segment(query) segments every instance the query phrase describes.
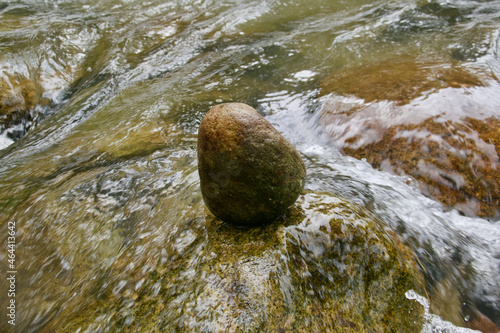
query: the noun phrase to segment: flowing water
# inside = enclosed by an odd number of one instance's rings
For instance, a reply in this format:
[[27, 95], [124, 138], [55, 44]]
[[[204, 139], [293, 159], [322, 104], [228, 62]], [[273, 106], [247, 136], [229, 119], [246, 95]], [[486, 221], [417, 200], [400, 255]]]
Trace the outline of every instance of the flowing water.
[[[499, 134], [500, 106], [500, 2], [483, 0], [349, 0], [236, 0], [232, 1], [22, 0], [0, 2], [0, 88], [13, 93], [1, 96], [6, 104], [17, 106], [18, 117], [3, 116], [0, 145], [0, 202], [1, 332], [64, 331], [65, 321], [96, 306], [106, 294], [116, 306], [107, 304], [87, 319], [87, 331], [114, 331], [107, 325], [121, 315], [122, 332], [139, 319], [127, 314], [144, 283], [156, 296], [165, 285], [146, 276], [154, 271], [176, 270], [171, 257], [197, 264], [208, 256], [201, 250], [214, 231], [203, 224], [208, 215], [201, 197], [196, 161], [197, 128], [207, 110], [216, 103], [235, 101], [251, 104], [298, 148], [308, 168], [306, 190], [330, 193], [365, 208], [398, 234], [414, 253], [425, 278], [428, 295], [417, 295], [408, 290], [408, 298], [419, 300], [426, 308], [424, 332], [463, 332], [467, 326], [493, 333], [500, 324]], [[16, 303], [16, 327], [7, 323], [6, 308], [12, 298]], [[15, 296], [7, 296], [9, 285], [4, 277], [8, 271], [16, 271]], [[15, 261], [9, 262], [9, 234], [15, 228]], [[194, 265], [184, 273], [192, 277], [201, 274]]]

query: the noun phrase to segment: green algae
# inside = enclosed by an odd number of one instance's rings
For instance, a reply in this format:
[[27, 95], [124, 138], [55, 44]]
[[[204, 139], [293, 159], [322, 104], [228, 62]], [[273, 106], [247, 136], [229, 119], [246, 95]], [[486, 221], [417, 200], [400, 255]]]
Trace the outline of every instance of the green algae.
[[[148, 273], [137, 276], [120, 276], [128, 282], [119, 292], [111, 286], [92, 295], [87, 303], [78, 308], [67, 309], [53, 326], [47, 327], [46, 332], [83, 331], [87, 329], [111, 332], [126, 330], [132, 332], [165, 332], [188, 331], [215, 332], [223, 331], [250, 332], [260, 331], [289, 332], [325, 331], [330, 332], [420, 332], [423, 309], [419, 304], [405, 297], [405, 292], [411, 289], [422, 291], [421, 276], [409, 254], [393, 235], [384, 231], [383, 225], [363, 209], [328, 194], [308, 193], [301, 196], [297, 204], [288, 210], [285, 217], [270, 225], [250, 228], [228, 225], [212, 216], [198, 217], [188, 222], [185, 230], [178, 235], [191, 234], [193, 241], [181, 250], [174, 250], [175, 245], [165, 244], [169, 257], [165, 263], [158, 265]], [[124, 265], [131, 260], [125, 256], [112, 268], [119, 276], [121, 261]]]

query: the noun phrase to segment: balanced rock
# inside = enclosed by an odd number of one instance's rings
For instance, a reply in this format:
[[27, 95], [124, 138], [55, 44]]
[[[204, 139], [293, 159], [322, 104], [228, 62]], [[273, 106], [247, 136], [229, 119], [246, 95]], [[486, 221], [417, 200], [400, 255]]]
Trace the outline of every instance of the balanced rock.
[[198, 165], [202, 194], [206, 205], [214, 215], [227, 222], [240, 225], [254, 225], [268, 223], [284, 213], [286, 209], [296, 201], [304, 186], [306, 172], [304, 164], [298, 152], [277, 130], [252, 107], [241, 103], [228, 103], [215, 106], [209, 110], [199, 127], [198, 138]]

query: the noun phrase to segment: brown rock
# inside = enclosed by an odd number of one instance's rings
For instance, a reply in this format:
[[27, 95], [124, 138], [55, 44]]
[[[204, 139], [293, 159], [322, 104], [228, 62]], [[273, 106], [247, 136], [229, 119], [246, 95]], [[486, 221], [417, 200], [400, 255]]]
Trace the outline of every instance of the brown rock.
[[270, 222], [285, 212], [287, 208], [295, 202], [303, 188], [305, 181], [306, 170], [299, 153], [274, 127], [251, 107], [241, 103], [228, 103], [215, 106], [208, 112], [200, 125], [198, 137], [198, 165], [202, 192], [205, 203], [213, 214], [225, 221], [242, 225], [252, 225]]

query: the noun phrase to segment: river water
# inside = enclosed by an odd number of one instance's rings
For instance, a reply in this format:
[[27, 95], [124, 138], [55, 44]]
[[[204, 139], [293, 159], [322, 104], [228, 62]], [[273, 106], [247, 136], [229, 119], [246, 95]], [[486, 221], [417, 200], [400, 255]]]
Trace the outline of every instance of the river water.
[[[92, 306], [110, 289], [116, 303], [134, 300], [133, 291], [143, 286], [145, 273], [169, 266], [170, 247], [181, 253], [200, 236], [191, 225], [207, 214], [202, 202], [196, 164], [197, 127], [213, 104], [234, 101], [251, 104], [301, 152], [308, 170], [306, 190], [330, 193], [362, 206], [399, 235], [416, 256], [427, 283], [427, 314], [423, 332], [465, 332], [473, 319], [481, 322], [486, 333], [500, 326], [499, 132], [500, 116], [500, 2], [483, 0], [387, 0], [295, 0], [235, 1], [21, 0], [0, 2], [0, 77], [13, 91], [20, 90], [27, 112], [20, 118], [3, 126], [0, 141], [0, 253], [2, 276], [16, 269], [16, 328], [6, 323], [3, 309], [0, 329], [18, 332], [62, 331], [65, 319]], [[16, 222], [16, 247], [14, 267], [8, 267], [8, 222]], [[108, 312], [88, 319], [95, 331], [103, 330], [118, 310], [107, 307]], [[2, 277], [2, 307], [7, 307], [7, 284]], [[125, 326], [135, 320], [126, 316]], [[199, 261], [202, 255], [188, 257]]]

